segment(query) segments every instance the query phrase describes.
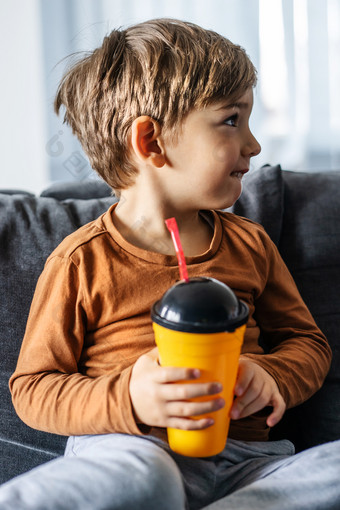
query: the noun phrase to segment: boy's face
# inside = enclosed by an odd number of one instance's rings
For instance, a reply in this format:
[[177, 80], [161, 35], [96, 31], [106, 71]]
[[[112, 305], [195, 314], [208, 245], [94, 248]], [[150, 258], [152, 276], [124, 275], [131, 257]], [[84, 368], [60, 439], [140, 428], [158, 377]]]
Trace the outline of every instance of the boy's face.
[[248, 122], [252, 110], [253, 100], [253, 92], [250, 88], [239, 100], [215, 103], [201, 110], [194, 110], [190, 112], [184, 121], [176, 143], [167, 145], [166, 152], [168, 162], [172, 170], [172, 189], [177, 194], [178, 198], [185, 201], [189, 208], [200, 209], [221, 209], [229, 207], [237, 200], [241, 193], [242, 189], [241, 181], [244, 174], [249, 170], [250, 158], [260, 153], [261, 147], [250, 131]]

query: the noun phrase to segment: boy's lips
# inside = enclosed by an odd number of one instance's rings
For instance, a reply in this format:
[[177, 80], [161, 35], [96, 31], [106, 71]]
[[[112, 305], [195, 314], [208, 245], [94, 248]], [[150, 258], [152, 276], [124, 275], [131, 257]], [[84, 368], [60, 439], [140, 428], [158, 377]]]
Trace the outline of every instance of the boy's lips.
[[240, 170], [237, 170], [233, 171], [230, 175], [239, 179], [242, 179], [243, 175], [244, 175], [250, 170], [248, 169], [244, 169]]

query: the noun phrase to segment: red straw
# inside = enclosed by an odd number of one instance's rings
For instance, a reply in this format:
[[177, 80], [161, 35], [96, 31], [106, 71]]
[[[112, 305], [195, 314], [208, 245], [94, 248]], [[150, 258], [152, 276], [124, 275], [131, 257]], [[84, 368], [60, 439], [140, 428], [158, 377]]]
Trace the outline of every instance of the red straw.
[[187, 268], [183, 251], [180, 239], [177, 223], [175, 218], [170, 218], [165, 221], [166, 225], [171, 234], [172, 239], [175, 249], [178, 261], [179, 266], [180, 278], [189, 283]]

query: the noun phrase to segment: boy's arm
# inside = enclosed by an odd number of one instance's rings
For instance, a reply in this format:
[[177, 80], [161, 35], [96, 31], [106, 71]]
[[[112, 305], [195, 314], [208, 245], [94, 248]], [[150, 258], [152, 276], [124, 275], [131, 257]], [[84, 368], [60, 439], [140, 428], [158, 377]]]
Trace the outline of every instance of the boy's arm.
[[269, 348], [269, 354], [244, 354], [242, 357], [255, 363], [268, 372], [275, 381], [287, 407], [288, 408], [298, 405], [314, 394], [321, 386], [329, 370], [331, 359], [331, 350], [325, 337], [319, 329], [302, 299], [293, 280], [276, 247], [263, 232], [263, 243], [265, 256], [267, 260], [266, 281], [262, 292], [255, 300], [255, 316], [265, 341]]
[[21, 419], [31, 427], [50, 432], [67, 435], [106, 433], [116, 431], [137, 434], [141, 433], [135, 422], [128, 392], [132, 364], [123, 371], [94, 378], [79, 373], [78, 364], [83, 347], [86, 322], [86, 297], [82, 291], [78, 268], [68, 258], [54, 257], [48, 261], [42, 274], [39, 279], [32, 304], [24, 338], [15, 373], [10, 378], [10, 387], [15, 408]]
[[204, 402], [191, 403], [182, 401], [198, 396], [214, 395], [222, 390], [216, 383], [182, 384], [183, 379], [195, 379], [199, 376], [194, 369], [160, 367], [157, 361], [158, 357], [157, 348], [141, 356], [127, 367], [96, 378], [79, 373], [78, 363], [82, 355], [87, 318], [85, 310], [89, 310], [89, 297], [82, 287], [77, 266], [67, 258], [53, 257], [48, 262], [38, 282], [31, 308], [25, 335], [16, 370], [9, 381], [14, 405], [18, 414], [25, 423], [37, 429], [64, 435], [102, 434], [116, 432], [135, 434], [147, 433], [149, 426], [174, 426], [187, 429], [204, 428], [212, 424], [211, 418], [191, 419], [191, 417], [220, 409], [224, 404], [223, 399], [214, 397]]

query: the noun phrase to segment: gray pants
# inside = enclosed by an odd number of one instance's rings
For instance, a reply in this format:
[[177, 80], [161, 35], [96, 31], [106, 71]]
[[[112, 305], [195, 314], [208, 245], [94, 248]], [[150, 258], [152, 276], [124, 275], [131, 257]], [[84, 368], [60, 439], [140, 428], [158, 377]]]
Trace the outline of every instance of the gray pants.
[[165, 510], [204, 509], [215, 510], [221, 509], [230, 510], [340, 510], [340, 441], [326, 444], [295, 455], [293, 445], [288, 441], [282, 441], [265, 443], [228, 440], [225, 450], [219, 455], [204, 459], [193, 459], [172, 453], [166, 444], [153, 437], [137, 437], [119, 434], [72, 437], [68, 440], [65, 456], [45, 464], [0, 486], [0, 510], [7, 510]]

